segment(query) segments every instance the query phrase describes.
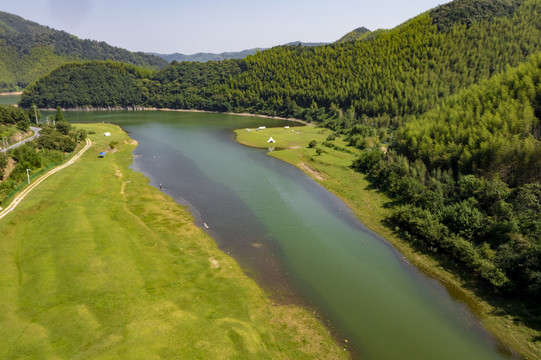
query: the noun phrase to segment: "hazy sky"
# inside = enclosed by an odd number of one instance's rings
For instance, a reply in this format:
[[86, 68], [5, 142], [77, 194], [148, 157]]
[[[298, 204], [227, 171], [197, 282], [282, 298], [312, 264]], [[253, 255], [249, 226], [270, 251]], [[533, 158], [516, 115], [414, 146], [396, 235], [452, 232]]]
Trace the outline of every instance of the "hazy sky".
[[168, 53], [178, 52], [183, 53], [236, 51], [257, 47], [270, 47], [294, 41], [313, 42], [333, 42], [349, 31], [361, 26], [374, 30], [380, 28], [391, 28], [418, 14], [449, 0], [268, 0], [264, 1], [246, 0], [18, 0], [0, 0], [0, 11], [5, 11], [53, 28], [66, 31], [79, 37], [102, 41], [133, 51]]

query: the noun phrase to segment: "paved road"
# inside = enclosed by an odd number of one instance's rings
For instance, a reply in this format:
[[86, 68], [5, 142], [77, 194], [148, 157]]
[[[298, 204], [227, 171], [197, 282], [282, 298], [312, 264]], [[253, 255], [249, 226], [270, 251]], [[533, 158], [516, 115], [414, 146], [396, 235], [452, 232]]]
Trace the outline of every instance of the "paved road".
[[48, 177], [70, 165], [77, 161], [82, 155], [92, 144], [89, 138], [87, 138], [85, 147], [82, 149], [66, 163], [55, 168], [51, 170], [37, 179], [30, 185], [15, 197], [13, 201], [2, 211], [0, 207], [0, 220], [9, 213], [15, 209], [15, 208], [28, 194], [33, 189]]
[[33, 132], [34, 130], [34, 135], [15, 144], [9, 146], [5, 149], [2, 149], [2, 151], [5, 151], [16, 148], [27, 142], [31, 141], [35, 139], [40, 136], [40, 134], [41, 128], [31, 126], [30, 128]]

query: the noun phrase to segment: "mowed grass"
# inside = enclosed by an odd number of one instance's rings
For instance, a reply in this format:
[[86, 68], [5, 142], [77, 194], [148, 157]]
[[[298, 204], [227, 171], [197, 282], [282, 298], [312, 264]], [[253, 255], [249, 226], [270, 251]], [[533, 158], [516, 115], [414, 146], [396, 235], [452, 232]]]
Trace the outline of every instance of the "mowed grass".
[[[408, 260], [422, 271], [441, 280], [446, 287], [456, 296], [469, 305], [472, 310], [479, 316], [483, 326], [508, 346], [527, 359], [541, 358], [541, 341], [537, 340], [540, 336], [538, 331], [523, 325], [520, 320], [483, 300], [475, 294], [474, 290], [468, 289], [459, 277], [447, 271], [444, 264], [432, 257], [415, 249], [407, 242], [398, 237], [394, 231], [385, 225], [384, 221], [390, 214], [390, 199], [372, 187], [365, 175], [353, 170], [351, 166], [359, 150], [348, 147], [343, 138], [338, 137], [330, 143], [348, 149], [352, 154], [322, 146], [331, 130], [310, 126], [303, 126], [289, 129], [277, 128], [248, 132], [244, 129], [236, 130], [237, 139], [241, 144], [261, 148], [277, 147], [286, 149], [269, 152], [268, 154], [299, 167], [316, 181], [343, 200], [366, 226], [383, 237], [399, 250]], [[313, 148], [307, 148], [311, 140], [316, 140], [317, 146]], [[268, 145], [267, 140], [272, 136], [276, 142]], [[320, 156], [316, 152], [316, 147], [320, 147], [323, 151]]]
[[[325, 327], [308, 311], [299, 307], [275, 305], [239, 267], [231, 258], [217, 249], [214, 241], [193, 223], [190, 215], [170, 198], [149, 185], [144, 176], [129, 169], [135, 144], [116, 126], [104, 124], [77, 125], [96, 134], [90, 136], [94, 144], [78, 162], [52, 176], [39, 186], [10, 214], [0, 221], [0, 358], [7, 359], [339, 359], [348, 357], [348, 353], [336, 343]], [[97, 159], [99, 151], [108, 151], [105, 159]], [[113, 150], [107, 145], [112, 141], [119, 142]], [[104, 137], [103, 132], [111, 132], [112, 137]]]

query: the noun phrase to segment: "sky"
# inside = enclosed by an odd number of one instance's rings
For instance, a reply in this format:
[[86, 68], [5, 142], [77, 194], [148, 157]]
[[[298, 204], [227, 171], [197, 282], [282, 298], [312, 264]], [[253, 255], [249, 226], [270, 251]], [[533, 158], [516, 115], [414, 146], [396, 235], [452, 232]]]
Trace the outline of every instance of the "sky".
[[93, 39], [133, 51], [153, 52], [166, 54], [175, 53], [191, 54], [199, 52], [213, 52], [238, 51], [257, 47], [266, 48], [294, 41], [313, 42], [333, 42], [351, 30], [363, 26], [371, 30], [382, 28], [389, 29], [425, 11], [444, 3], [449, 0], [270, 0], [263, 1], [247, 0], [24, 0], [0, 0], [0, 10], [11, 13], [58, 30], [63, 30], [82, 39]]

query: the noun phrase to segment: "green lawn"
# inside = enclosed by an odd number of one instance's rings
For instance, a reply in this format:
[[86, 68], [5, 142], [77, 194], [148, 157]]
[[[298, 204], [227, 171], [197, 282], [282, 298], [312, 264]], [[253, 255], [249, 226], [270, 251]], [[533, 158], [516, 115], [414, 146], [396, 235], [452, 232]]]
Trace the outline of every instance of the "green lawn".
[[[76, 126], [97, 132], [90, 137], [95, 144], [78, 162], [52, 176], [39, 186], [11, 213], [0, 221], [0, 359], [316, 359], [348, 358], [348, 353], [336, 344], [326, 328], [308, 311], [299, 307], [275, 305], [268, 298], [231, 258], [217, 249], [213, 240], [193, 224], [191, 216], [170, 198], [149, 185], [144, 176], [129, 169], [135, 144], [116, 126], [104, 124]], [[105, 159], [97, 159], [100, 151], [108, 151]], [[112, 141], [119, 142], [113, 150], [107, 145]], [[112, 137], [103, 137], [103, 132], [111, 132]]]
[[[460, 278], [446, 270], [443, 264], [436, 259], [414, 249], [409, 243], [402, 240], [388, 227], [384, 225], [384, 221], [390, 214], [390, 208], [386, 205], [391, 200], [372, 187], [364, 175], [351, 169], [350, 166], [359, 150], [347, 147], [345, 141], [338, 137], [331, 142], [354, 153], [353, 154], [337, 151], [321, 145], [332, 132], [328, 129], [324, 129], [311, 126], [305, 126], [288, 129], [275, 128], [254, 132], [248, 132], [244, 129], [236, 130], [237, 140], [244, 145], [262, 148], [267, 148], [273, 146], [287, 149], [269, 152], [270, 155], [299, 167], [316, 181], [342, 199], [365, 225], [388, 240], [413, 264], [423, 271], [441, 280], [453, 294], [468, 304], [473, 311], [480, 317], [483, 325], [503, 342], [526, 358], [541, 358], [541, 341], [535, 342], [531, 340], [540, 336], [538, 332], [524, 325], [512, 316], [508, 315], [477, 296], [473, 290], [466, 288]], [[324, 152], [319, 156], [316, 152], [316, 148], [308, 148], [308, 144], [314, 139]], [[267, 141], [271, 135], [276, 142], [270, 146]]]

